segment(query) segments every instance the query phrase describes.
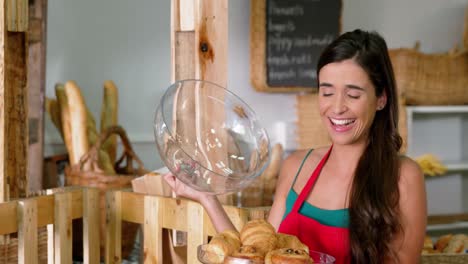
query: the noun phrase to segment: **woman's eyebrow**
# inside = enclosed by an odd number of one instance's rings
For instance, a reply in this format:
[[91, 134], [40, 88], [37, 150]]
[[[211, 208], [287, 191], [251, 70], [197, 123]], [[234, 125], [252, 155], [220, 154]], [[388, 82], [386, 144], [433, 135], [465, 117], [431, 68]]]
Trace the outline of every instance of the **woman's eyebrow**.
[[347, 84], [346, 87], [348, 88], [355, 89], [363, 91], [365, 91], [365, 89], [359, 86], [351, 84]]
[[319, 84], [320, 88], [322, 86], [329, 87], [333, 87], [333, 85], [329, 83], [323, 82]]

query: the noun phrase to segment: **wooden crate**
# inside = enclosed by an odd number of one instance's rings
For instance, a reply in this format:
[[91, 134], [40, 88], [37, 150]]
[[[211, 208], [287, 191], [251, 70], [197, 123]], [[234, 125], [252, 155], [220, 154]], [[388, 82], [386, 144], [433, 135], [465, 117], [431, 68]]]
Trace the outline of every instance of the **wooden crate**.
[[[199, 203], [189, 200], [147, 195], [124, 191], [114, 191], [107, 194], [107, 217], [106, 254], [105, 259], [106, 263], [120, 263], [121, 259], [121, 227], [122, 221], [126, 221], [141, 224], [143, 225], [144, 241], [144, 263], [162, 263], [162, 229], [172, 229], [187, 232], [187, 259], [189, 264], [194, 263], [199, 263], [197, 259], [197, 247], [202, 244], [207, 243], [208, 237], [217, 233], [204, 209]], [[232, 206], [223, 206], [236, 228], [240, 230], [245, 223], [251, 219], [266, 218], [271, 207], [244, 208], [239, 208]]]
[[6, 235], [18, 232], [17, 255], [17, 263], [43, 263], [44, 260], [39, 261], [38, 242], [38, 228], [47, 226], [47, 255], [48, 263], [71, 263], [72, 259], [72, 239], [71, 235], [72, 224], [72, 220], [82, 218], [84, 227], [83, 234], [84, 263], [99, 263], [99, 209], [98, 205], [99, 195], [98, 189], [69, 187], [67, 188], [60, 188], [46, 191], [50, 194], [3, 203], [0, 203], [0, 218], [3, 222], [0, 226], [0, 235]]

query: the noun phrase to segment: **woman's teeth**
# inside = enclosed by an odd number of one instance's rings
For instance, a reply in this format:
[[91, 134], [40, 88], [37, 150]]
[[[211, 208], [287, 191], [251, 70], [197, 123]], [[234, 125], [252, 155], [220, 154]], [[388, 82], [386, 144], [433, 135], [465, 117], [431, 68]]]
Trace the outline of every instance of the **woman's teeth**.
[[331, 122], [335, 125], [338, 125], [343, 126], [348, 125], [354, 122], [356, 120], [354, 119], [338, 119], [340, 120], [336, 119], [330, 118]]

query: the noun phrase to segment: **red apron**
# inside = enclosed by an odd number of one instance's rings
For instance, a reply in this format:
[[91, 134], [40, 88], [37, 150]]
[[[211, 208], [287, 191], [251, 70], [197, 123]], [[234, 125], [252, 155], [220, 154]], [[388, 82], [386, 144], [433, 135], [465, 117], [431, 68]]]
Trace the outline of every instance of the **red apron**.
[[322, 159], [311, 176], [295, 202], [291, 211], [282, 222], [279, 228], [278, 232], [297, 236], [300, 240], [308, 246], [311, 251], [319, 251], [330, 255], [336, 258], [336, 264], [346, 264], [350, 263], [350, 256], [349, 235], [348, 228], [328, 226], [324, 225], [313, 219], [300, 214], [299, 211], [312, 189], [322, 169], [330, 154], [332, 148], [331, 146], [326, 154]]

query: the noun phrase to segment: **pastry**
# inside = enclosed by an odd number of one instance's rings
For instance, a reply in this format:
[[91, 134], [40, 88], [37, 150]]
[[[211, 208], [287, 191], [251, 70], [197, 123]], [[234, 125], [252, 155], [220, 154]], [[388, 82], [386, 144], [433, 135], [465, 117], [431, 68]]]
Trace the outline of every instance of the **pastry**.
[[227, 264], [238, 264], [242, 263], [257, 264], [263, 264], [264, 262], [264, 256], [263, 254], [258, 252], [258, 250], [253, 246], [246, 245], [242, 246], [235, 252], [230, 256], [226, 258], [225, 259], [224, 263]]
[[241, 244], [239, 239], [237, 236], [236, 231], [230, 231], [228, 230], [221, 233], [216, 234], [210, 241], [205, 249], [206, 253], [206, 259], [211, 263], [223, 263], [224, 259], [238, 250]]
[[427, 249], [433, 249], [434, 247], [433, 241], [432, 241], [431, 237], [430, 237], [426, 235], [425, 238], [424, 243], [424, 247], [422, 248]]
[[276, 234], [277, 238], [277, 248], [284, 248], [301, 249], [309, 253], [309, 249], [307, 245], [303, 244], [296, 236], [286, 234], [278, 233]]
[[240, 237], [242, 245], [247, 245], [254, 246], [258, 251], [260, 253], [264, 255], [268, 252], [276, 248], [277, 243], [277, 239], [275, 229], [270, 223], [265, 220], [261, 219], [256, 219], [248, 222], [242, 229], [240, 233]]
[[443, 253], [464, 253], [465, 251], [465, 241], [467, 238], [467, 236], [463, 234], [458, 234], [453, 236], [452, 236], [446, 247], [443, 249]]
[[449, 234], [442, 236], [436, 241], [435, 245], [435, 249], [442, 251], [447, 246], [451, 239], [453, 235], [452, 234]]
[[310, 264], [314, 263], [310, 256], [305, 250], [299, 249], [285, 248], [281, 248], [268, 252], [265, 258], [265, 264]]

